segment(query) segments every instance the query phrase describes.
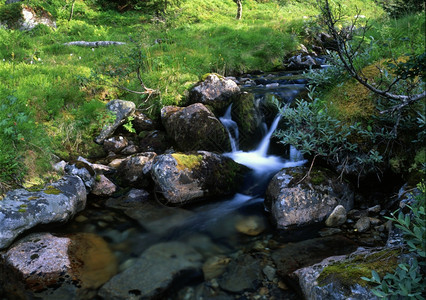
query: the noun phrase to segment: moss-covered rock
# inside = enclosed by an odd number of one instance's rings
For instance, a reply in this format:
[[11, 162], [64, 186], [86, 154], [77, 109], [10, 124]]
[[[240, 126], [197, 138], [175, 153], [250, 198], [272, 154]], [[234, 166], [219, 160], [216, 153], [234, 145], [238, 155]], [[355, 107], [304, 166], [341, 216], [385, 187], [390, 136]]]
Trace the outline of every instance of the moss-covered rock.
[[201, 151], [191, 153], [179, 153], [159, 155], [154, 162], [151, 173], [156, 185], [156, 190], [166, 202], [173, 205], [180, 204], [184, 204], [214, 197], [230, 195], [235, 192], [241, 183], [245, 172], [247, 168], [238, 164], [228, 157], [209, 152]]
[[401, 254], [401, 249], [392, 249], [386, 248], [379, 250], [359, 250], [347, 256], [338, 256], [330, 257], [317, 264], [295, 271], [293, 274], [297, 277], [304, 296], [309, 299], [377, 299], [371, 292], [371, 285], [366, 281], [361, 279], [361, 277], [371, 278], [371, 271], [374, 270], [382, 277], [387, 273], [392, 273], [398, 264]]
[[193, 151], [200, 150], [224, 152], [231, 150], [228, 136], [222, 123], [216, 118], [214, 114], [201, 103], [196, 103], [184, 108], [171, 106], [167, 106], [162, 109], [161, 114], [162, 122], [169, 137], [173, 139], [179, 151]]

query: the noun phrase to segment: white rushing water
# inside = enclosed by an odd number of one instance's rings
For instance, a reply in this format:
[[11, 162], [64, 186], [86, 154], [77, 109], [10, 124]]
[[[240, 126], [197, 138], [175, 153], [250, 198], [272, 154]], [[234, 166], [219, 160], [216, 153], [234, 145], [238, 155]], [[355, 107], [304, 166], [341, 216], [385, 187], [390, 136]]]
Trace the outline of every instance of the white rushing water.
[[276, 129], [280, 120], [281, 116], [277, 115], [266, 134], [262, 139], [257, 149], [247, 152], [242, 151], [238, 149], [238, 127], [235, 121], [232, 120], [231, 113], [232, 103], [228, 108], [224, 116], [219, 119], [225, 127], [229, 135], [232, 149], [231, 153], [225, 153], [225, 155], [231, 157], [233, 160], [254, 170], [256, 174], [271, 174], [278, 171], [283, 168], [287, 168], [300, 166], [306, 163], [301, 154], [294, 147], [290, 146], [290, 160], [284, 160], [283, 158], [276, 156], [267, 154], [269, 148], [271, 136]]

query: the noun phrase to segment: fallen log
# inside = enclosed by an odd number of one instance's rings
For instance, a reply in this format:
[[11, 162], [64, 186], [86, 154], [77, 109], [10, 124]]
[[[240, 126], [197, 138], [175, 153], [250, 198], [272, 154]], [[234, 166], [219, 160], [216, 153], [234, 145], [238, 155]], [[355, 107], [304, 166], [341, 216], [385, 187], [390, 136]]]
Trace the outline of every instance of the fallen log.
[[127, 44], [123, 42], [111, 41], [96, 41], [92, 42], [80, 41], [74, 41], [72, 42], [65, 43], [62, 45], [71, 46], [76, 46], [93, 47], [97, 47], [115, 45], [120, 45]]

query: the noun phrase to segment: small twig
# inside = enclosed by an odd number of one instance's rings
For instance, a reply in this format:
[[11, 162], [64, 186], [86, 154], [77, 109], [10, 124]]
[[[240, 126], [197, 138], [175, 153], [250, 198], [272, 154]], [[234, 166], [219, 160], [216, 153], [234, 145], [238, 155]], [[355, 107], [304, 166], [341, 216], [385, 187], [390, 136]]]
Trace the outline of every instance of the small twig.
[[342, 170], [338, 178], [341, 182], [343, 180], [343, 176], [345, 169], [346, 164], [347, 164], [349, 159], [348, 155], [347, 155], [342, 165]]
[[308, 171], [303, 178], [299, 180], [296, 184], [299, 184], [300, 183], [305, 179], [310, 176], [310, 173], [312, 169], [314, 163], [317, 156], [319, 156], [319, 154], [316, 154], [313, 159], [311, 163], [310, 167]]

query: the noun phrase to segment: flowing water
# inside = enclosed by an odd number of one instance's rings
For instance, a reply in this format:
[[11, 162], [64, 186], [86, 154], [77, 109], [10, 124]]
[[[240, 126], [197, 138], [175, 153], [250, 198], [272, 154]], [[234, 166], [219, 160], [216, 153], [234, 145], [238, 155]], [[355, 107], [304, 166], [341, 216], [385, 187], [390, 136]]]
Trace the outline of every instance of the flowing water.
[[[61, 232], [88, 232], [95, 233], [103, 237], [110, 245], [119, 261], [119, 270], [122, 271], [132, 265], [133, 260], [141, 254], [146, 249], [159, 242], [180, 241], [192, 246], [201, 253], [205, 261], [218, 255], [235, 256], [255, 242], [270, 236], [273, 232], [263, 205], [264, 192], [269, 181], [276, 172], [283, 168], [289, 168], [303, 165], [306, 161], [294, 148], [290, 147], [290, 156], [286, 158], [268, 153], [272, 136], [280, 121], [280, 115], [276, 116], [255, 149], [248, 151], [239, 150], [239, 132], [237, 123], [232, 120], [232, 105], [220, 119], [227, 130], [232, 146], [232, 152], [223, 154], [248, 167], [251, 171], [240, 191], [232, 197], [203, 204], [198, 204], [183, 208], [170, 208], [157, 204], [144, 206], [141, 210], [133, 209], [125, 211], [105, 207], [105, 199], [89, 199], [87, 209], [78, 216], [75, 221], [65, 228], [61, 228]], [[247, 89], [264, 97], [267, 92], [290, 101], [302, 90], [305, 84], [297, 83], [293, 84], [293, 88], [289, 88], [288, 80], [282, 83], [278, 79], [272, 87], [252, 87]], [[239, 224], [248, 218], [255, 218], [260, 226], [264, 227], [262, 234], [253, 237], [247, 236], [239, 232]], [[141, 277], [147, 275], [141, 271]], [[180, 299], [180, 295], [173, 298]]]

